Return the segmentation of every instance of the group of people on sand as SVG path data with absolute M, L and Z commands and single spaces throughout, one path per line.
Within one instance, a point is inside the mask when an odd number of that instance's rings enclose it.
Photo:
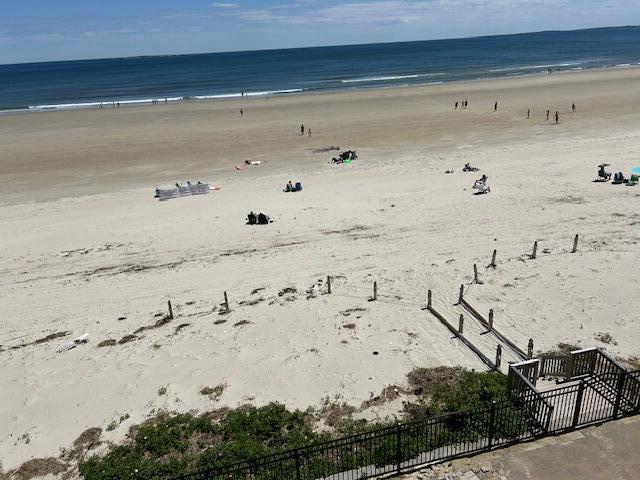
M 554 115 L 553 116 L 555 123 L 558 124 L 559 122 L 559 111 L 556 110 Z M 546 112 L 546 121 L 549 121 L 551 111 L 549 110 L 551 109 L 547 109 Z M 572 103 L 571 108 L 571 112 L 574 113 L 576 112 L 576 107 L 575 103 Z M 531 115 L 531 109 L 527 109 L 527 119 L 529 119 Z
M 262 212 L 257 214 L 252 211 L 247 215 L 247 224 L 252 225 L 265 225 L 271 222 L 269 216 Z
M 301 135 L 304 135 L 305 133 L 305 127 L 302 123 L 300 127 Z M 306 128 L 306 130 L 308 134 L 309 137 L 311 137 L 311 128 Z
M 625 184 L 629 186 L 634 186 L 638 184 L 639 180 L 639 175 L 633 173 L 630 178 L 626 178 L 622 172 L 618 172 L 613 174 L 613 180 L 612 184 L 618 185 L 621 184 Z M 612 174 L 604 169 L 609 165 L 605 163 L 598 166 L 598 178 L 594 181 L 599 182 L 606 182 L 611 180 Z
M 454 111 L 457 111 L 459 106 L 461 111 L 462 110 L 466 110 L 468 106 L 468 102 L 466 99 L 461 101 L 456 101 L 454 105 Z
M 297 192 L 302 190 L 302 186 L 301 182 L 296 182 L 294 186 L 293 181 L 289 180 L 285 187 L 284 191 L 287 192 Z
M 476 194 L 482 194 L 490 192 L 490 188 L 487 184 L 488 179 L 487 175 L 483 174 L 480 178 L 475 181 L 472 188 L 477 191 Z M 465 164 L 462 170 L 464 172 L 474 172 L 479 170 L 479 168 L 471 166 L 470 163 L 465 163 Z M 454 173 L 454 169 L 449 169 L 444 172 L 447 174 Z
M 357 159 L 357 155 L 355 150 L 351 151 L 352 150 L 346 150 L 338 155 L 338 157 L 333 157 L 332 159 L 332 163 L 348 163 L 353 160 Z

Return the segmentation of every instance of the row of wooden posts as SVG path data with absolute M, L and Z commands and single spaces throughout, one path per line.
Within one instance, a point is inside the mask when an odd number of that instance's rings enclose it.
M 500 367 L 502 352 L 501 345 L 497 345 L 496 352 L 496 368 Z M 490 309 L 488 317 L 488 327 L 489 331 L 493 331 L 494 311 Z M 458 329 L 458 334 L 463 336 L 464 322 L 464 316 L 460 313 Z M 378 296 L 377 281 L 373 281 L 373 296 L 369 298 L 369 301 L 376 301 Z M 231 311 L 229 306 L 228 295 L 224 290 L 224 309 L 223 313 L 227 313 Z M 491 263 L 487 266 L 495 269 L 496 265 L 497 250 L 493 249 Z M 529 338 L 527 357 L 531 360 L 533 353 L 533 340 Z M 474 272 L 474 283 L 478 284 L 480 283 L 477 265 L 475 262 L 473 266 Z M 174 317 L 171 301 L 168 301 L 168 311 L 167 318 L 171 320 L 175 318 Z M 579 239 L 579 235 L 577 233 L 574 238 L 573 246 L 571 253 L 576 253 Z M 530 259 L 536 259 L 537 253 L 538 242 L 534 241 L 533 250 Z M 332 293 L 331 282 L 331 277 L 327 276 L 326 281 L 328 295 Z M 458 303 L 462 303 L 464 294 L 464 285 L 460 286 Z M 427 308 L 431 307 L 431 290 L 428 291 Z
M 496 268 L 496 263 L 497 249 L 493 249 L 492 258 L 491 263 L 486 268 Z M 537 259 L 538 241 L 534 241 L 532 253 L 529 257 L 531 259 Z M 474 283 L 478 284 L 480 283 L 477 265 L 475 262 L 473 266 L 474 270 Z M 571 253 L 576 253 L 578 246 L 579 236 L 577 233 L 574 238 L 573 245 Z
M 224 292 L 224 309 L 221 313 L 227 313 L 231 311 L 229 305 L 227 292 L 225 290 Z M 172 320 L 174 319 L 172 304 L 170 300 L 168 302 L 168 313 L 166 317 L 167 319 Z
M 496 268 L 496 262 L 497 250 L 494 248 L 491 262 L 488 267 Z M 373 296 L 368 300 L 373 301 L 377 300 L 377 281 L 373 281 Z M 477 265 L 474 263 L 473 267 L 474 269 L 474 283 L 480 283 Z M 225 290 L 224 295 L 224 305 L 225 311 L 230 312 L 227 292 Z M 328 294 L 332 293 L 331 284 L 331 277 L 327 276 L 326 280 L 327 290 Z M 168 305 L 168 319 L 174 319 L 171 302 L 169 300 Z M 574 239 L 572 253 L 576 253 L 579 236 L 576 234 Z M 533 252 L 530 258 L 535 259 L 537 255 L 537 248 L 538 242 L 534 241 Z M 459 301 L 462 300 L 464 286 L 461 286 Z M 493 318 L 491 314 L 489 318 Z
M 435 312 L 432 306 L 432 291 L 429 289 L 427 293 L 427 309 L 433 313 L 444 322 L 447 327 L 457 336 L 463 339 L 464 343 L 469 344 L 470 343 L 464 336 L 464 315 L 460 313 L 457 331 L 439 314 Z M 487 324 L 488 332 L 494 332 L 501 340 L 503 336 L 494 330 L 494 312 L 492 308 L 489 311 Z M 500 368 L 502 355 L 502 347 L 499 343 L 496 347 L 495 366 L 496 370 Z M 533 356 L 534 343 L 531 337 L 528 342 L 527 353 L 527 359 L 531 359 Z M 459 305 L 462 303 L 464 285 L 461 285 L 461 293 Z M 472 350 L 477 351 L 477 347 L 472 346 Z

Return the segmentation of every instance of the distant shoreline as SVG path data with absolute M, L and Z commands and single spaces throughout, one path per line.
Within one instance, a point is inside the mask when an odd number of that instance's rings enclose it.
M 0 65 L 0 111 L 8 112 L 93 108 L 213 100 L 266 98 L 327 92 L 354 91 L 545 75 L 566 72 L 640 67 L 640 27 L 556 32 L 416 42 L 309 48 L 195 55 L 106 59 L 28 64 Z
M 131 99 L 85 102 L 70 104 L 32 106 L 20 108 L 0 109 L 0 117 L 16 114 L 35 113 L 58 111 L 74 111 L 78 110 L 141 107 L 162 104 L 197 103 L 255 99 L 264 99 L 277 97 L 341 93 L 395 89 L 418 88 L 439 85 L 461 85 L 466 83 L 489 82 L 511 80 L 535 77 L 543 77 L 549 75 L 543 71 L 537 71 L 528 74 L 506 75 L 491 77 L 481 77 L 457 80 L 455 79 L 421 83 L 352 87 L 318 90 L 291 89 L 266 92 L 250 92 L 230 94 L 218 94 L 193 96 L 165 97 L 142 99 Z M 553 71 L 549 76 L 621 70 L 634 70 L 640 68 L 640 64 L 621 64 L 612 66 L 602 67 L 566 69 Z

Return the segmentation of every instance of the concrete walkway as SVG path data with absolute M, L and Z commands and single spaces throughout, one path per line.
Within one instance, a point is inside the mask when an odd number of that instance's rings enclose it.
M 600 480 L 640 480 L 640 415 L 557 436 L 546 438 L 443 464 L 408 475 L 398 477 L 403 480 L 433 479 L 442 480 Z

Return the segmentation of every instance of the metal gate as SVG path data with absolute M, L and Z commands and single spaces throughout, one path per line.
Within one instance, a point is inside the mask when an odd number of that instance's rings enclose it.
M 628 372 L 622 371 L 603 374 L 595 374 L 574 384 L 543 392 L 542 397 L 553 406 L 553 412 L 548 432 L 558 432 L 604 421 L 636 413 L 640 410 L 640 372 Z

